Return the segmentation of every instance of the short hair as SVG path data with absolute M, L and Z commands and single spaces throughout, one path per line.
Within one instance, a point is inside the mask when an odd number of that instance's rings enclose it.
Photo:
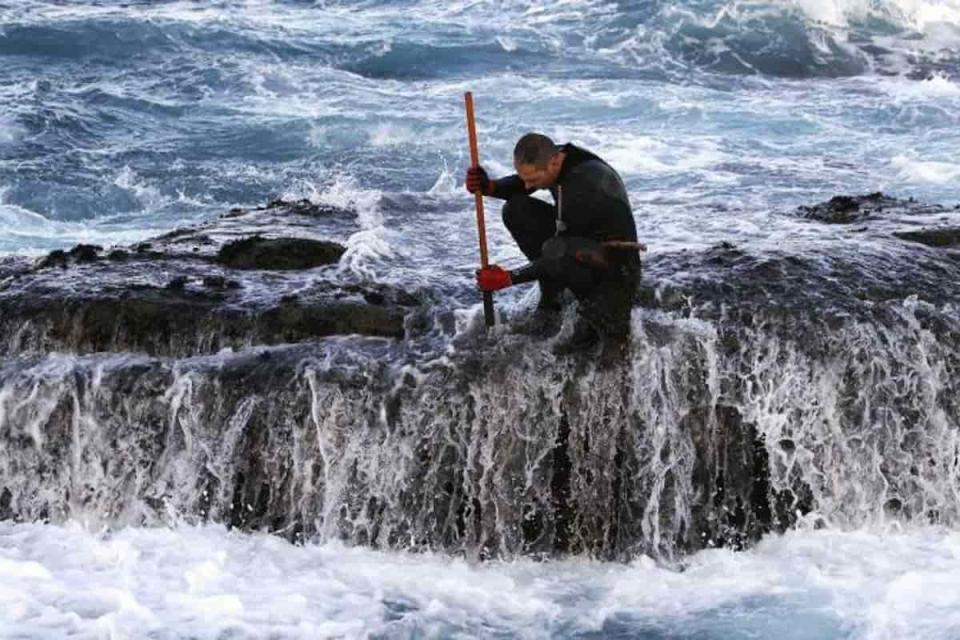
M 559 150 L 553 141 L 548 137 L 544 135 L 536 133 L 527 133 L 520 138 L 516 144 L 514 151 L 514 163 L 516 166 L 523 165 L 534 165 L 538 167 L 546 166 L 548 162 Z

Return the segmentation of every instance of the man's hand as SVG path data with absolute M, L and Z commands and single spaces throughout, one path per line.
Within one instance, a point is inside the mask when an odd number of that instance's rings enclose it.
M 512 283 L 510 272 L 496 265 L 491 265 L 476 271 L 476 280 L 478 288 L 486 292 L 490 292 L 509 287 Z
M 575 251 L 575 260 L 579 263 L 597 269 L 606 270 L 611 267 L 605 248 L 601 247 L 594 249 L 579 249 Z
M 466 189 L 471 193 L 481 193 L 482 195 L 489 196 L 493 194 L 493 183 L 488 176 L 486 172 L 481 166 L 473 167 L 467 169 L 465 180 Z

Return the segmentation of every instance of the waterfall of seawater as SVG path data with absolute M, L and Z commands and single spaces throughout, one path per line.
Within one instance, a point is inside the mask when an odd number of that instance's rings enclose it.
M 131 355 L 21 356 L 0 367 L 0 519 L 91 519 L 109 524 L 212 520 L 279 533 L 295 539 L 335 539 L 387 548 L 442 549 L 483 557 L 568 551 L 618 559 L 649 552 L 667 560 L 687 550 L 718 544 L 740 545 L 798 522 L 845 527 L 894 518 L 957 524 L 960 457 L 956 374 L 960 366 L 960 330 L 956 309 L 910 300 L 877 306 L 872 317 L 837 321 L 807 315 L 721 313 L 705 319 L 689 313 L 637 308 L 629 354 L 624 360 L 598 364 L 584 357 L 555 358 L 542 342 L 504 332 L 476 348 L 450 348 L 414 363 L 403 360 L 389 340 L 345 339 L 175 360 Z

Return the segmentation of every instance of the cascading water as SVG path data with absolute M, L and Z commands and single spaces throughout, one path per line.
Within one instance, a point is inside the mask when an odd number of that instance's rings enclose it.
M 0 413 L 5 445 L 2 504 L 6 515 L 29 520 L 83 516 L 128 524 L 210 520 L 282 533 L 296 539 L 342 540 L 388 548 L 443 549 L 492 556 L 566 551 L 626 559 L 643 552 L 670 559 L 679 551 L 726 543 L 740 545 L 770 530 L 781 530 L 806 513 L 834 526 L 855 527 L 887 518 L 952 525 L 957 521 L 957 420 L 952 373 L 958 365 L 956 309 L 910 299 L 892 302 L 852 301 L 847 310 L 824 309 L 822 317 L 798 310 L 767 311 L 742 298 L 740 307 L 723 311 L 637 308 L 630 353 L 621 361 L 555 358 L 542 343 L 500 329 L 487 339 L 468 326 L 447 348 L 411 363 L 393 341 L 341 340 L 308 346 L 264 348 L 179 360 L 103 355 L 16 358 L 5 371 Z

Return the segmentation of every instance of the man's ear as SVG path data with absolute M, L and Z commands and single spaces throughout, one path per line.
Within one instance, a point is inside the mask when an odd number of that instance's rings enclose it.
M 561 156 L 558 152 L 551 157 L 549 164 L 551 173 L 558 173 L 561 161 Z

